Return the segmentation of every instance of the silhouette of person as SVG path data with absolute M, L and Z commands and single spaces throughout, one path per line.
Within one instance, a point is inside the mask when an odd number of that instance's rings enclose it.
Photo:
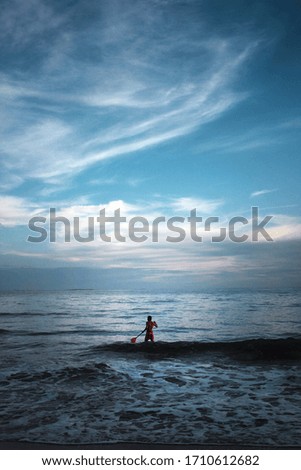
M 154 326 L 156 329 L 158 326 L 156 322 L 154 321 L 152 321 L 152 316 L 148 316 L 147 319 L 146 326 L 144 331 L 146 331 L 145 338 L 145 342 L 150 341 L 154 342 L 154 335 L 153 330 Z

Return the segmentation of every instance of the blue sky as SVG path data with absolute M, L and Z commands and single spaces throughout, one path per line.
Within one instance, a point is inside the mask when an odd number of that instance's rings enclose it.
M 0 249 L 2 288 L 108 287 L 194 289 L 222 287 L 273 288 L 300 286 L 300 133 L 301 125 L 300 104 L 301 86 L 300 31 L 301 7 L 298 1 L 272 1 L 131 0 L 71 1 L 14 0 L 2 2 L 0 25 L 1 52 L 0 91 L 0 156 L 1 160 L 0 193 Z M 69 218 L 80 217 L 83 234 L 88 216 L 97 217 L 99 210 L 105 207 L 109 216 L 118 207 L 125 217 L 142 216 L 151 221 L 158 216 L 187 216 L 194 207 L 201 217 L 217 216 L 225 224 L 234 216 L 250 217 L 252 205 L 259 207 L 260 216 L 273 215 L 268 229 L 274 241 L 269 243 L 261 237 L 258 242 L 234 243 L 228 240 L 215 245 L 209 240 L 197 244 L 187 237 L 183 243 L 166 243 L 164 227 L 158 243 L 105 243 L 97 238 L 93 243 L 64 242 L 61 232 L 56 243 L 28 243 L 27 238 L 31 233 L 27 225 L 30 218 L 36 215 L 47 217 L 50 207 L 56 208 L 58 214 Z

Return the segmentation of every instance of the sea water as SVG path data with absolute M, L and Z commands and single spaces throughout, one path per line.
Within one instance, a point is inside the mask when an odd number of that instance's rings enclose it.
M 301 295 L 299 291 L 267 292 L 155 293 L 129 292 L 107 292 L 91 290 L 72 290 L 68 291 L 22 292 L 0 293 L 0 356 L 0 440 L 85 444 L 119 442 L 144 442 L 173 444 L 218 445 L 257 444 L 279 446 L 299 446 L 301 442 L 301 377 L 298 357 L 286 352 L 299 348 L 301 333 Z M 129 340 L 144 329 L 147 315 L 152 315 L 159 327 L 155 332 L 155 344 L 144 345 L 142 334 L 133 345 Z

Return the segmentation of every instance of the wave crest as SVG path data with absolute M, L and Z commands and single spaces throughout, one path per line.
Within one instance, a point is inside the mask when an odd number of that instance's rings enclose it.
M 128 355 L 152 355 L 160 357 L 193 356 L 198 356 L 208 354 L 219 354 L 226 355 L 238 360 L 296 360 L 301 359 L 301 338 L 286 338 L 284 339 L 254 339 L 231 342 L 189 342 L 185 341 L 171 342 L 139 343 L 133 344 L 119 343 L 115 343 L 108 345 L 102 345 L 95 348 L 99 351 L 104 351 L 114 353 L 120 353 Z

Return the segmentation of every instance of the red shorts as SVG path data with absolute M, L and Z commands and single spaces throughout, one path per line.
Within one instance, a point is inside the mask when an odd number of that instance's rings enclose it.
M 154 340 L 154 333 L 152 332 L 147 332 L 145 336 L 145 341 L 148 341 L 149 340 L 153 342 Z

